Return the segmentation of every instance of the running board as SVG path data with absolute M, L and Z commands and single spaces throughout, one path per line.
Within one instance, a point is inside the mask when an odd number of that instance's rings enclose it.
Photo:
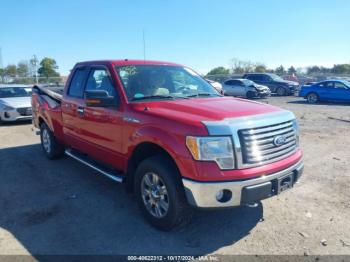
M 113 171 L 108 169 L 97 163 L 96 163 L 87 157 L 81 154 L 70 149 L 66 149 L 68 150 L 65 150 L 65 154 L 72 158 L 89 167 L 93 169 L 103 175 L 117 182 L 121 183 L 123 182 L 123 178 L 124 177 L 120 176 L 113 174 L 118 172 L 117 171 Z

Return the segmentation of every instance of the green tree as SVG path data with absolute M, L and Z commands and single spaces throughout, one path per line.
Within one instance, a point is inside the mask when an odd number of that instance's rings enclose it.
M 17 73 L 17 66 L 15 64 L 11 64 L 9 65 L 5 68 L 5 72 L 6 76 L 12 77 L 16 77 Z
M 289 69 L 288 67 L 288 74 L 293 74 L 297 73 L 297 71 L 292 65 Z
M 46 77 L 47 79 L 50 77 L 56 77 L 60 76 L 58 72 L 55 70 L 59 68 L 58 67 L 57 64 L 55 60 L 51 58 L 46 57 L 41 60 L 39 69 L 38 70 L 39 75 L 42 77 Z
M 207 76 L 216 75 L 228 75 L 229 73 L 229 69 L 225 68 L 221 66 L 219 67 L 217 67 L 208 72 Z
M 275 73 L 279 75 L 281 75 L 285 74 L 286 71 L 285 70 L 283 66 L 281 65 L 275 69 Z
M 350 72 L 350 64 L 337 64 L 333 66 L 332 71 L 333 73 L 338 74 L 349 74 Z
M 27 77 L 29 74 L 29 68 L 28 63 L 27 63 L 24 61 L 20 62 L 19 62 L 17 66 L 17 73 L 19 77 Z
M 0 68 L 0 82 L 3 82 L 1 83 L 5 82 L 6 72 L 4 68 Z
M 262 64 L 258 64 L 255 66 L 255 70 L 254 71 L 258 73 L 265 73 L 267 70 L 266 66 Z

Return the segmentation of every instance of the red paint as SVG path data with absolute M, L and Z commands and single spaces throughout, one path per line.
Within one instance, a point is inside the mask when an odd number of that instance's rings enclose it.
M 202 121 L 215 121 L 230 117 L 231 118 L 261 114 L 280 111 L 277 107 L 246 100 L 228 97 L 220 98 L 187 99 L 180 100 L 147 102 L 141 103 L 128 103 L 121 82 L 114 68 L 116 66 L 147 64 L 154 65 L 182 66 L 172 63 L 137 60 L 117 60 L 113 61 L 95 61 L 79 63 L 75 66 L 104 65 L 109 69 L 115 87 L 121 98 L 121 103 L 119 109 L 114 109 L 85 107 L 85 117 L 78 117 L 76 110 L 79 105 L 85 106 L 84 100 L 70 97 L 66 95 L 71 78 L 68 78 L 61 105 L 51 109 L 47 103 L 34 93 L 32 102 L 34 118 L 34 124 L 38 127 L 40 117 L 51 127 L 57 138 L 67 146 L 75 148 L 113 166 L 118 169 L 126 172 L 128 161 L 137 145 L 144 142 L 154 143 L 160 146 L 173 157 L 181 173 L 185 177 L 200 181 L 228 181 L 252 178 L 276 172 L 286 168 L 297 162 L 302 156 L 303 152 L 299 151 L 285 159 L 263 166 L 239 170 L 221 171 L 215 163 L 194 161 L 185 144 L 185 139 L 187 135 L 200 136 L 209 135 Z M 126 116 L 138 119 L 140 123 L 127 122 L 122 119 Z

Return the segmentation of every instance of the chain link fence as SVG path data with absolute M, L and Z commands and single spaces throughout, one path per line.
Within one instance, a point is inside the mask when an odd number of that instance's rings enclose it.
M 67 77 L 63 76 L 59 77 L 11 77 L 0 77 L 0 84 L 16 84 L 33 85 L 37 84 L 48 85 L 64 85 L 67 79 Z

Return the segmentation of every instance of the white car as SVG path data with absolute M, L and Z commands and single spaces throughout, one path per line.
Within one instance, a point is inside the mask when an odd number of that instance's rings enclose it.
M 236 96 L 248 98 L 261 97 L 261 98 L 266 97 L 271 95 L 271 91 L 270 90 L 267 86 L 259 85 L 250 80 L 246 79 L 229 79 L 224 82 L 223 87 L 223 91 L 225 95 L 234 96 Z
M 221 95 L 222 93 L 222 87 L 221 83 L 208 79 L 205 79 L 208 83 L 212 85 Z
M 7 122 L 25 120 L 32 120 L 31 95 L 31 87 L 24 85 L 19 85 L 9 84 L 7 85 L 0 85 L 0 122 Z

